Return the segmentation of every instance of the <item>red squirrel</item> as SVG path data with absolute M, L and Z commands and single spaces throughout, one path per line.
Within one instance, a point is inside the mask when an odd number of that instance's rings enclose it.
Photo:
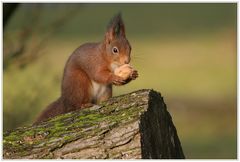
M 85 104 L 86 105 L 90 104 L 96 104 L 100 102 L 104 101 L 112 97 L 112 85 L 116 85 L 118 86 L 123 85 L 138 77 L 138 72 L 132 68 L 129 64 L 130 60 L 131 46 L 125 35 L 125 27 L 122 19 L 121 14 L 117 14 L 117 15 L 113 17 L 109 24 L 103 41 L 99 43 L 87 43 L 82 45 L 75 50 L 69 58 L 65 66 L 62 82 L 61 91 L 61 96 L 55 101 L 48 106 L 40 115 L 37 119 L 34 124 L 36 124 L 49 118 L 72 111 L 83 108 Z M 127 71 L 127 77 L 120 74 L 123 70 Z

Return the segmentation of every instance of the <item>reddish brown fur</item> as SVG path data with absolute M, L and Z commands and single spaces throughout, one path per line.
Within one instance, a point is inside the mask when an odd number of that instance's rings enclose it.
M 54 116 L 72 111 L 82 108 L 84 104 L 92 103 L 94 104 L 100 101 L 104 101 L 112 96 L 112 84 L 118 85 L 122 85 L 137 77 L 137 73 L 136 70 L 132 78 L 128 78 L 128 80 L 123 80 L 121 77 L 114 75 L 113 70 L 110 65 L 113 63 L 117 63 L 118 65 L 122 65 L 126 63 L 129 63 L 130 59 L 131 46 L 125 36 L 125 32 L 124 25 L 121 19 L 120 15 L 117 15 L 111 22 L 105 35 L 104 41 L 99 43 L 88 43 L 81 46 L 75 50 L 68 60 L 65 67 L 63 77 L 61 91 L 61 97 L 57 100 L 50 104 L 42 113 L 37 119 L 35 123 L 42 121 Z M 119 51 L 118 55 L 112 53 L 112 47 L 118 47 Z M 92 81 L 94 81 L 100 88 L 96 90 L 98 90 L 96 95 Z M 114 33 L 117 24 L 121 26 L 118 26 L 120 30 L 119 33 Z M 104 90 L 101 95 L 101 86 Z

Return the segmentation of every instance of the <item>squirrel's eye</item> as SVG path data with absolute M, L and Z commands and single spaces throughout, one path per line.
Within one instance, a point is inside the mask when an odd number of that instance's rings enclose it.
M 116 54 L 119 52 L 117 47 L 113 47 L 112 50 L 113 53 Z

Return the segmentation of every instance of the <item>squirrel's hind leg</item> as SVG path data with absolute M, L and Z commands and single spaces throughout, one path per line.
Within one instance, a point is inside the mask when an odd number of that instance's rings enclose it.
M 91 103 L 91 81 L 86 73 L 80 68 L 76 68 L 78 69 L 72 69 L 66 72 L 65 77 L 63 80 L 62 89 L 62 96 L 64 104 L 65 107 L 67 112 L 74 110 L 76 110 L 82 108 L 82 105 L 89 103 Z

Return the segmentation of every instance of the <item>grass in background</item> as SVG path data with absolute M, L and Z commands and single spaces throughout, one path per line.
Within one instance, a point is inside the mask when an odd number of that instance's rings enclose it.
M 161 92 L 171 114 L 183 147 L 184 152 L 187 158 L 237 158 L 236 115 L 236 82 L 237 78 L 236 71 L 236 5 L 231 4 L 141 4 L 134 6 L 134 4 L 86 4 L 81 6 L 79 14 L 63 27 L 54 37 L 50 39 L 41 58 L 36 62 L 21 70 L 13 67 L 4 72 L 3 76 L 4 86 L 4 99 L 3 108 L 4 130 L 12 129 L 18 126 L 32 123 L 37 114 L 60 95 L 60 86 L 65 63 L 69 55 L 82 43 L 102 40 L 107 22 L 117 11 L 121 10 L 126 24 L 127 36 L 132 46 L 132 64 L 139 72 L 139 78 L 125 86 L 114 88 L 114 96 L 145 88 L 152 88 Z M 14 17 L 7 31 L 15 33 L 18 25 L 22 23 L 17 20 L 23 20 L 24 14 Z M 46 23 L 55 17 L 53 13 L 46 17 Z M 55 14 L 61 14 L 62 8 L 55 8 Z M 49 13 L 53 6 L 49 5 L 44 14 Z M 26 12 L 23 7 L 19 11 Z M 101 15 L 96 18 L 97 12 Z

